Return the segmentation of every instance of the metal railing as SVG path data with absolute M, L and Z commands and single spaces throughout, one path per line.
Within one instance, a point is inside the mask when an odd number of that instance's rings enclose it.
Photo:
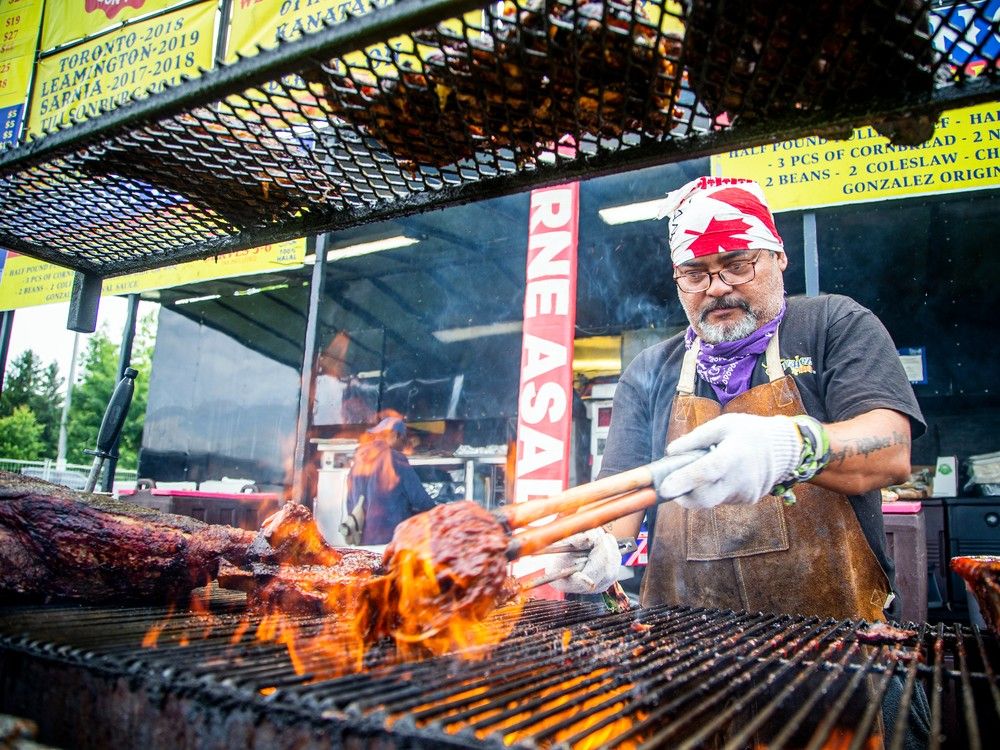
M 0 458 L 0 470 L 28 475 L 78 490 L 84 489 L 91 466 L 87 464 L 66 463 L 63 469 L 58 469 L 56 459 L 26 460 Z M 130 484 L 134 486 L 138 476 L 137 469 L 130 469 L 118 467 L 115 472 L 115 484 L 121 486 Z

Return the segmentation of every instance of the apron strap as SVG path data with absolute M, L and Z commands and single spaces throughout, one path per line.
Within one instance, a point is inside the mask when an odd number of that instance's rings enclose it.
M 783 378 L 784 374 L 780 359 L 778 335 L 778 331 L 776 330 L 769 343 L 765 353 L 765 370 L 768 375 L 770 381 L 774 382 Z
M 700 337 L 695 337 L 691 347 L 685 353 L 677 385 L 676 392 L 682 395 L 693 395 L 695 391 L 696 365 L 698 354 L 700 350 Z M 774 382 L 783 378 L 784 374 L 780 359 L 778 334 L 776 330 L 765 351 L 765 369 L 770 381 Z
M 683 361 L 682 366 L 677 385 L 677 393 L 684 395 L 693 395 L 695 387 L 696 368 L 697 356 L 700 350 L 700 337 L 695 337 L 691 347 L 686 351 Z

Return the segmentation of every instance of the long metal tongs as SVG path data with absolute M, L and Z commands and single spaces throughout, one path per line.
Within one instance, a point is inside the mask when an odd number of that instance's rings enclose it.
M 562 568 L 554 571 L 540 574 L 523 579 L 519 582 L 523 591 L 562 579 L 582 570 L 586 563 L 586 557 L 581 558 Z M 535 556 L 540 556 L 548 554 L 573 553 L 579 554 L 587 550 L 565 545 L 556 544 L 545 548 L 536 553 Z M 620 555 L 630 554 L 638 548 L 636 539 L 632 537 L 618 539 L 618 551 Z
M 538 553 L 573 534 L 597 527 L 670 499 L 659 498 L 655 489 L 668 475 L 705 455 L 707 451 L 702 450 L 663 458 L 650 464 L 575 487 L 553 496 L 519 503 L 495 510 L 494 514 L 511 536 L 505 555 L 510 560 Z M 549 516 L 558 516 L 544 525 L 530 525 Z

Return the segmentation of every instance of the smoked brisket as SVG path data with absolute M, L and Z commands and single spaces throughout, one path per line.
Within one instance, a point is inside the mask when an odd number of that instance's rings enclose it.
M 222 557 L 237 565 L 248 565 L 247 551 L 255 533 L 227 526 L 209 525 L 188 517 L 164 513 L 98 495 L 75 492 L 64 487 L 22 475 L 0 472 L 0 597 L 21 596 L 38 600 L 69 599 L 90 602 L 177 602 L 187 600 L 190 591 L 215 578 Z

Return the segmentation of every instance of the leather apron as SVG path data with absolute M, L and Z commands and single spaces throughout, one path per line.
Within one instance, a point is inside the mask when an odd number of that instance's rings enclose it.
M 653 543 L 641 590 L 641 605 L 680 604 L 711 608 L 770 612 L 852 619 L 881 620 L 889 591 L 888 579 L 869 546 L 848 497 L 805 482 L 795 486 L 796 504 L 788 506 L 771 494 L 752 505 L 723 505 L 709 509 L 689 511 L 672 502 L 658 506 Z M 695 396 L 695 365 L 700 340 L 686 353 L 671 412 L 667 437 L 668 443 L 720 414 L 737 412 L 768 416 L 806 413 L 795 381 L 781 370 L 777 332 L 772 338 L 764 357 L 769 382 L 753 387 L 724 406 L 709 398 Z

